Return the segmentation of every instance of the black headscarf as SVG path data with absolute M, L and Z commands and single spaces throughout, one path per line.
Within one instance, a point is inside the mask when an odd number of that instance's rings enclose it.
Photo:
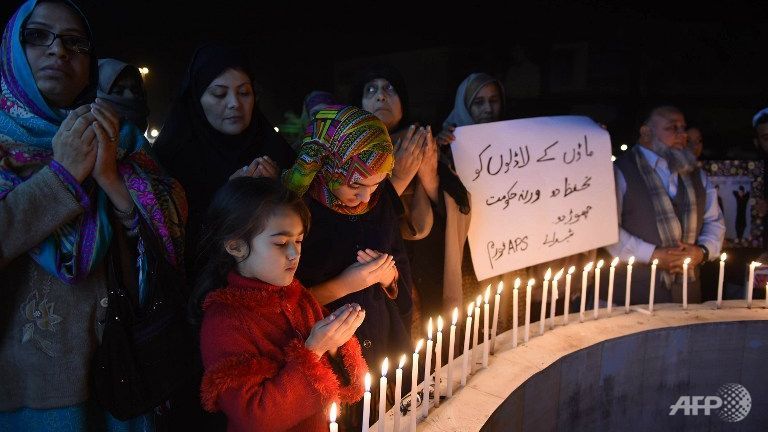
M 362 106 L 362 101 L 365 84 L 377 79 L 385 79 L 394 87 L 400 99 L 403 115 L 402 119 L 393 129 L 390 134 L 396 133 L 411 124 L 409 117 L 409 98 L 404 78 L 397 69 L 392 66 L 384 64 L 378 64 L 364 69 L 359 73 L 350 95 L 350 103 L 357 106 Z M 470 210 L 468 192 L 457 176 L 443 160 L 438 160 L 438 175 L 440 179 L 440 187 L 455 200 L 462 213 L 467 214 Z
M 398 132 L 401 129 L 410 125 L 409 116 L 409 99 L 406 85 L 402 76 L 398 70 L 392 66 L 384 64 L 377 64 L 360 71 L 353 87 L 351 91 L 349 104 L 356 106 L 362 107 L 362 103 L 365 85 L 370 82 L 376 79 L 385 79 L 393 86 L 399 97 L 401 104 L 403 116 L 399 123 L 393 129 L 390 134 Z
M 250 164 L 254 158 L 266 155 L 282 169 L 290 167 L 295 159 L 295 154 L 285 140 L 280 136 L 262 113 L 254 105 L 250 125 L 239 135 L 229 135 L 219 132 L 209 124 L 199 100 L 213 80 L 228 69 L 237 69 L 243 71 L 254 81 L 254 77 L 248 57 L 240 49 L 207 43 L 196 50 L 182 82 L 180 93 L 172 105 L 169 115 L 154 145 L 154 149 L 163 166 L 181 183 L 186 192 L 189 204 L 188 240 L 194 242 L 199 231 L 202 218 L 214 194 L 236 170 Z M 194 244 L 188 244 L 187 251 L 194 252 Z

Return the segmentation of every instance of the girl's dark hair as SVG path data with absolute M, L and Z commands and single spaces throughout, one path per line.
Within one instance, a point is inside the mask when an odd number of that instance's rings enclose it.
M 309 230 L 310 212 L 300 197 L 274 179 L 262 178 L 240 177 L 229 181 L 217 191 L 207 211 L 201 232 L 201 239 L 196 262 L 203 267 L 199 274 L 190 299 L 189 309 L 190 321 L 199 326 L 202 316 L 202 304 L 209 292 L 226 286 L 228 273 L 236 267 L 237 260 L 225 250 L 225 244 L 231 240 L 241 240 L 250 248 L 251 239 L 263 231 L 269 218 L 280 209 L 292 210 L 300 217 L 305 233 Z

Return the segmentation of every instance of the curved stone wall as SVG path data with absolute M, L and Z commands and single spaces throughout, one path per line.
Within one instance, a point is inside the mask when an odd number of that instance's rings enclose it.
M 613 316 L 579 323 L 577 315 L 571 316 L 570 324 L 564 326 L 559 316 L 556 328 L 539 337 L 537 325 L 529 343 L 511 347 L 511 331 L 498 336 L 496 356 L 492 356 L 489 367 L 474 374 L 464 389 L 454 383 L 454 396 L 441 404 L 418 426 L 419 431 L 699 431 L 715 430 L 768 431 L 768 308 L 745 309 L 743 301 L 725 301 L 723 309 L 715 310 L 713 304 L 690 305 L 687 311 L 674 304 L 658 305 L 654 315 L 614 310 Z M 752 398 L 749 413 L 740 422 L 728 422 L 719 417 L 735 410 L 711 409 L 708 416 L 703 408 L 706 399 L 691 399 L 702 406 L 695 415 L 686 415 L 683 408 L 671 416 L 671 407 L 683 396 L 710 396 L 709 403 L 715 405 L 718 396 L 726 396 L 726 404 L 735 405 L 741 398 L 732 393 L 717 395 L 722 386 L 731 382 L 746 388 Z

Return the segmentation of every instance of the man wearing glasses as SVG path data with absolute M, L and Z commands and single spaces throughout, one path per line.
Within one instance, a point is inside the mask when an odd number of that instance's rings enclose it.
M 655 303 L 682 302 L 682 280 L 683 260 L 691 258 L 689 266 L 688 302 L 701 302 L 701 290 L 697 265 L 719 255 L 725 232 L 724 220 L 717 202 L 717 192 L 705 173 L 698 168 L 695 155 L 687 147 L 687 139 L 685 117 L 678 108 L 671 106 L 657 106 L 649 112 L 641 126 L 637 145 L 616 160 L 614 168 L 620 228 L 619 243 L 607 247 L 608 252 L 626 262 L 633 255 L 636 261 L 632 282 L 631 304 L 648 304 L 650 277 L 649 263 L 658 259 Z M 624 290 L 618 290 L 614 298 L 618 305 L 624 303 Z

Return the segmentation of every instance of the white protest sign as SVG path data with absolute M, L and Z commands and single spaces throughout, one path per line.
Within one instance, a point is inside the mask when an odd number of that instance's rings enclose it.
M 558 116 L 515 120 L 459 127 L 454 132 L 456 139 L 451 148 L 458 175 L 471 194 L 472 215 L 469 231 L 469 242 L 474 269 L 479 280 L 615 243 L 618 239 L 618 222 L 610 139 L 608 133 L 588 118 L 579 116 Z

